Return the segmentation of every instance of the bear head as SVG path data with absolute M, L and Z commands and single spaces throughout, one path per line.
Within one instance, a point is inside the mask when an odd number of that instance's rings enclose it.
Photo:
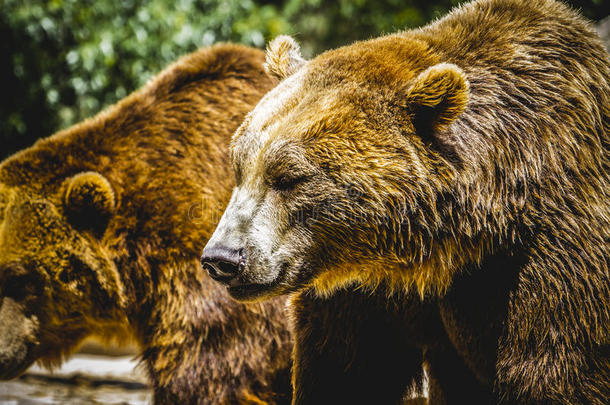
M 395 278 L 403 285 L 415 284 L 422 292 L 428 288 L 447 288 L 457 256 L 453 253 L 463 248 L 444 224 L 444 212 L 451 203 L 461 162 L 460 149 L 446 133 L 467 107 L 470 83 L 457 65 L 441 62 L 423 42 L 396 34 L 329 51 L 307 62 L 300 55 L 298 45 L 290 37 L 279 37 L 269 45 L 266 69 L 283 80 L 252 110 L 234 136 L 232 154 L 236 183 L 230 202 L 214 234 L 204 249 L 203 262 L 213 276 L 226 284 L 231 294 L 238 299 L 258 299 L 311 286 L 323 293 L 355 281 L 374 284 L 386 277 Z M 468 246 L 472 255 L 477 255 L 478 246 Z M 230 271 L 224 262 L 234 262 Z M 460 253 L 460 261 L 468 255 Z
M 124 316 L 125 298 L 119 274 L 110 254 L 102 244 L 101 240 L 119 202 L 112 185 L 101 173 L 90 171 L 67 173 L 51 165 L 53 160 L 33 152 L 25 151 L 4 162 L 0 167 L 0 379 L 9 379 L 18 375 L 37 360 L 47 367 L 58 365 L 83 338 L 93 333 L 100 335 L 114 335 L 121 324 L 125 324 Z

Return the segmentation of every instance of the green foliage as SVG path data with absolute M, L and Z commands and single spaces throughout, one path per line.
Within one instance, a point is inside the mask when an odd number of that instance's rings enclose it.
M 385 33 L 390 33 L 403 29 L 421 26 L 432 20 L 443 16 L 452 8 L 468 0 L 304 0 L 287 0 L 283 3 L 282 14 L 287 20 L 293 32 L 297 33 L 297 38 L 301 44 L 305 55 L 311 56 L 323 50 L 336 47 L 357 40 L 375 37 Z M 608 14 L 608 0 L 563 0 L 580 10 L 590 19 L 599 20 Z
M 322 50 L 335 47 L 357 40 L 373 37 L 407 28 L 420 26 L 434 18 L 443 15 L 451 6 L 459 4 L 461 0 L 438 0 L 434 1 L 424 0 L 386 0 L 382 1 L 366 0 L 341 0 L 335 1 L 313 0 L 288 0 L 284 9 L 285 15 L 293 25 L 303 46 L 304 53 L 309 56 Z
M 184 54 L 219 41 L 231 41 L 261 47 L 270 39 L 281 33 L 296 35 L 306 55 L 311 56 L 324 50 L 357 40 L 420 25 L 447 12 L 458 0 L 286 0 L 282 1 L 224 0 L 1 0 L 0 29 L 3 40 L 0 46 L 4 56 L 0 60 L 2 97 L 0 103 L 0 158 L 26 146 L 37 139 L 85 118 L 123 97 L 141 85 L 166 65 Z M 604 0 L 572 1 L 590 18 L 603 18 Z
M 286 21 L 280 17 L 274 6 L 259 6 L 251 0 L 182 0 L 176 1 L 154 0 L 145 2 L 134 0 L 111 1 L 82 0 L 2 0 L 2 14 L 0 18 L 0 30 L 8 40 L 2 44 L 4 53 L 2 87 L 7 90 L 2 101 L 0 116 L 0 140 L 3 146 L 0 156 L 5 155 L 28 144 L 38 137 L 48 135 L 60 127 L 65 127 L 95 113 L 103 107 L 116 101 L 143 84 L 154 74 L 181 55 L 217 41 L 232 41 L 262 47 L 268 38 L 287 31 Z

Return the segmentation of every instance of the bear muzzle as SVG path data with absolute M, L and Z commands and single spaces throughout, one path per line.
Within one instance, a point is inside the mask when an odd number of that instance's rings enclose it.
M 0 380 L 6 380 L 14 378 L 20 375 L 32 364 L 35 359 L 33 355 L 33 348 L 36 344 L 36 334 L 38 330 L 38 326 L 36 320 L 25 315 L 23 306 L 8 297 L 0 298 Z

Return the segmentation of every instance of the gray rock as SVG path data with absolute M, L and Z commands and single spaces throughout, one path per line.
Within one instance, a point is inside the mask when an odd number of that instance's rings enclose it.
M 610 16 L 607 16 L 607 17 L 598 22 L 595 27 L 597 31 L 601 37 L 605 45 L 607 50 L 610 52 Z

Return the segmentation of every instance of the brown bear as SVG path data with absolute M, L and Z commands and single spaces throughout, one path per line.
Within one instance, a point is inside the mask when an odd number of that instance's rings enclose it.
M 225 290 L 202 272 L 198 263 L 201 244 L 209 238 L 235 183 L 228 163 L 230 137 L 245 115 L 276 81 L 263 71 L 264 52 L 238 45 L 219 45 L 188 55 L 166 69 L 141 89 L 95 117 L 56 134 L 3 161 L 0 170 L 0 379 L 14 378 L 36 360 L 49 367 L 59 364 L 89 334 L 123 341 L 133 338 L 141 348 L 141 358 L 150 375 L 155 403 L 181 404 L 286 402 L 290 400 L 290 353 L 292 348 L 282 299 L 262 304 L 246 305 L 234 302 Z
M 352 44 L 304 61 L 292 39 L 281 37 L 271 43 L 267 58 L 268 70 L 284 80 L 261 100 L 234 135 L 232 154 L 237 183 L 226 211 L 203 253 L 202 262 L 212 276 L 225 284 L 233 297 L 248 301 L 298 291 L 291 302 L 296 338 L 293 399 L 295 403 L 397 403 L 413 382 L 420 383 L 422 362 L 429 378 L 430 403 L 606 404 L 610 395 L 610 236 L 610 60 L 591 24 L 556 0 L 479 0 L 464 5 L 425 27 Z

